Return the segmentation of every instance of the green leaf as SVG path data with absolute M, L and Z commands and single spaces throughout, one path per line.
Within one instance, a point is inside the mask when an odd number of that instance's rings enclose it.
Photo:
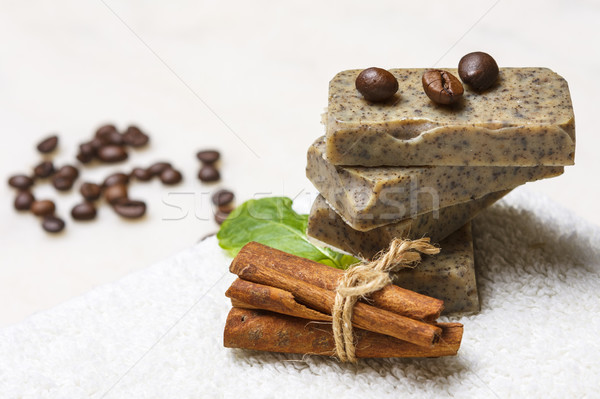
M 306 229 L 309 215 L 301 215 L 292 210 L 292 200 L 286 197 L 269 197 L 255 200 L 249 200 L 236 208 L 223 223 L 217 235 L 220 245 L 232 257 L 236 256 L 243 246 L 252 241 L 267 245 L 276 249 L 338 268 L 344 269 L 359 261 L 354 257 L 336 252 L 330 249 L 316 246 L 309 241 L 306 235 Z

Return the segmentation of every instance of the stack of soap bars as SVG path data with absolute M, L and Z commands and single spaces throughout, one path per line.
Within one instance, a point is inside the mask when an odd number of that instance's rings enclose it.
M 565 166 L 574 164 L 575 140 L 574 116 L 567 82 L 562 77 L 546 68 L 501 68 L 498 83 L 484 92 L 476 92 L 467 87 L 460 103 L 450 106 L 434 104 L 424 93 L 421 82 L 424 69 L 390 69 L 400 85 L 395 97 L 383 103 L 373 103 L 365 100 L 355 88 L 355 80 L 361 70 L 342 71 L 330 81 L 328 107 L 325 117 L 326 135 L 317 139 L 308 150 L 307 176 L 320 193 L 312 206 L 307 233 L 312 239 L 364 259 L 371 259 L 379 252 L 386 249 L 394 237 L 412 238 L 429 237 L 441 247 L 441 254 L 426 259 L 416 268 L 399 272 L 395 277 L 395 284 L 444 301 L 446 313 L 479 311 L 470 220 L 520 184 L 561 175 Z

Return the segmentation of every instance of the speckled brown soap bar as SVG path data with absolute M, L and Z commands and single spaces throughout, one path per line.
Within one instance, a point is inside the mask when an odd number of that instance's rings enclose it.
M 431 212 L 409 219 L 387 225 L 365 232 L 354 230 L 329 206 L 324 198 L 320 195 L 315 199 L 308 219 L 307 234 L 309 238 L 327 246 L 342 250 L 362 259 L 371 259 L 378 253 L 388 248 L 391 241 L 396 237 L 401 237 L 413 239 L 424 237 L 429 237 L 433 242 L 438 243 L 476 216 L 480 211 L 487 208 L 510 191 L 502 191 L 486 195 L 480 199 L 440 209 L 439 212 Z
M 441 208 L 480 198 L 490 193 L 514 188 L 524 183 L 562 174 L 564 168 L 560 166 L 516 167 L 425 166 L 421 167 L 345 167 L 332 165 L 325 157 L 325 142 L 322 136 L 309 148 L 306 175 L 332 208 L 355 230 L 366 231 Z
M 390 69 L 400 84 L 396 95 L 385 103 L 372 103 L 365 100 L 355 88 L 355 79 L 362 70 L 349 70 L 338 73 L 330 82 L 328 108 L 326 118 L 327 158 L 334 165 L 387 166 L 440 165 L 503 166 L 570 165 L 574 163 L 575 141 L 575 127 L 573 110 L 567 82 L 560 76 L 547 68 L 502 68 L 496 85 L 482 93 L 476 93 L 466 85 L 463 97 L 456 105 L 448 106 L 435 104 L 424 94 L 421 78 L 425 69 Z M 457 76 L 457 69 L 445 69 Z
M 470 222 L 440 242 L 441 253 L 434 256 L 425 256 L 422 262 L 417 267 L 400 271 L 393 276 L 394 283 L 400 286 L 444 301 L 444 314 L 455 313 L 469 313 L 478 312 L 480 308 L 476 279 L 471 228 Z

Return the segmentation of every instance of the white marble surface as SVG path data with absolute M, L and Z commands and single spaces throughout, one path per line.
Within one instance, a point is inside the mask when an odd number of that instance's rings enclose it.
M 326 104 L 328 80 L 339 70 L 372 66 L 406 67 L 455 66 L 462 55 L 475 49 L 490 52 L 501 66 L 549 66 L 569 80 L 575 109 L 578 135 L 576 166 L 568 168 L 562 177 L 528 185 L 528 189 L 542 192 L 595 223 L 600 223 L 596 205 L 600 189 L 597 177 L 600 139 L 593 125 L 599 82 L 600 58 L 598 54 L 600 5 L 593 1 L 462 1 L 437 3 L 429 9 L 420 2 L 383 1 L 321 2 L 250 2 L 36 1 L 21 2 L 1 0 L 0 9 L 0 126 L 3 143 L 0 147 L 1 248 L 0 257 L 0 326 L 7 325 L 152 263 L 193 244 L 200 237 L 216 229 L 206 195 L 221 186 L 233 188 L 240 200 L 255 196 L 286 195 L 308 201 L 314 190 L 304 176 L 305 149 L 323 131 L 319 116 Z M 125 223 L 103 206 L 96 222 L 76 224 L 67 214 L 78 198 L 76 191 L 63 195 L 47 187 L 36 188 L 36 196 L 56 199 L 59 214 L 67 217 L 67 232 L 54 237 L 44 233 L 33 216 L 12 211 L 13 191 L 4 183 L 10 174 L 28 170 L 41 159 L 32 145 L 50 132 L 59 132 L 62 143 L 55 159 L 58 165 L 72 161 L 77 144 L 91 135 L 95 126 L 109 120 L 123 127 L 133 121 L 151 133 L 152 145 L 146 150 L 133 152 L 125 165 L 83 169 L 83 180 L 98 180 L 110 171 L 126 169 L 161 159 L 171 160 L 186 174 L 184 184 L 168 189 L 158 183 L 133 185 L 130 194 L 148 200 L 149 214 L 143 221 Z M 215 186 L 201 185 L 195 177 L 197 171 L 196 150 L 213 146 L 223 150 L 222 182 Z

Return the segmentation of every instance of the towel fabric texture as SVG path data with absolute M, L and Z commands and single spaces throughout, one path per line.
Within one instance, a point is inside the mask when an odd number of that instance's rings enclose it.
M 542 196 L 521 188 L 478 216 L 473 223 L 481 313 L 444 319 L 464 323 L 464 337 L 458 356 L 449 358 L 361 360 L 357 365 L 343 364 L 332 358 L 266 353 L 222 348 L 223 325 L 230 305 L 223 293 L 234 278 L 228 271 L 229 260 L 212 237 L 160 263 L 98 288 L 47 311 L 33 315 L 21 323 L 0 330 L 0 398 L 262 398 L 386 398 L 415 397 L 534 398 L 595 397 L 600 367 L 600 228 L 590 224 Z

